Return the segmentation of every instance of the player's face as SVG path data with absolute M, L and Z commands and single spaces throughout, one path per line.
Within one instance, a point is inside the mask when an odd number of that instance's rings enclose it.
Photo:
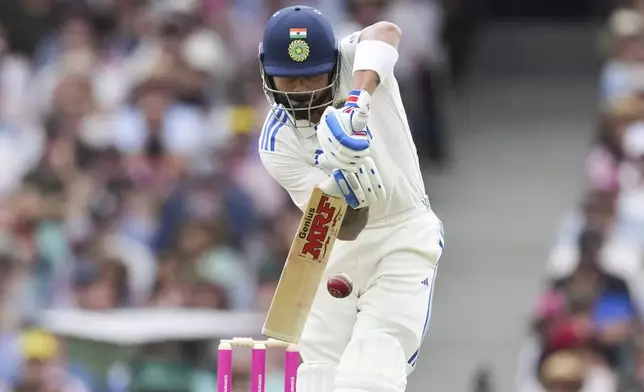
M 332 93 L 332 89 L 328 88 L 330 83 L 330 74 L 326 73 L 305 77 L 274 77 L 273 80 L 276 89 L 287 94 L 278 94 L 277 98 L 278 102 L 286 106 L 295 109 L 305 109 L 322 105 L 325 102 L 330 101 L 330 97 Z M 297 120 L 309 120 L 314 123 L 318 123 L 326 107 L 321 107 L 311 110 L 310 119 L 308 110 L 299 110 L 293 111 Z

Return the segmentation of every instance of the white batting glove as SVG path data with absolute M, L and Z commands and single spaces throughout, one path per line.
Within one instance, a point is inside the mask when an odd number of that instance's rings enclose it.
M 361 116 L 357 116 L 355 111 L 350 113 L 343 111 L 346 109 L 337 109 L 332 107 L 328 107 L 323 114 L 322 119 L 317 128 L 317 137 L 323 152 L 320 160 L 328 162 L 330 166 L 349 171 L 356 171 L 370 152 L 369 148 L 372 138 L 372 136 L 366 127 L 361 131 L 356 132 L 352 130 L 352 118 L 359 120 Z
M 370 206 L 374 206 L 386 199 L 387 193 L 382 179 L 373 159 L 367 156 L 364 163 L 355 173 L 362 188 L 364 190 L 367 201 Z
M 380 174 L 371 158 L 367 157 L 364 164 L 359 166 L 357 171 L 347 171 L 340 169 L 335 169 L 329 179 L 320 185 L 322 190 L 327 193 L 338 197 L 342 196 L 352 209 L 359 209 L 376 205 L 386 199 L 386 191 Z
M 340 109 L 345 115 L 343 121 L 344 125 L 354 133 L 366 132 L 366 129 L 368 124 L 371 101 L 371 95 L 365 90 L 351 90 L 344 105 Z

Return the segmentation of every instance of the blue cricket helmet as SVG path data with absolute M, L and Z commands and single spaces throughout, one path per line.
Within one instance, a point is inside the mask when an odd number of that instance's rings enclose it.
M 268 21 L 259 50 L 260 71 L 262 76 L 265 93 L 270 102 L 272 107 L 285 107 L 290 113 L 294 119 L 311 118 L 311 111 L 316 109 L 325 108 L 333 102 L 337 83 L 340 59 L 338 42 L 335 36 L 331 23 L 317 9 L 307 6 L 299 5 L 284 8 L 276 12 Z M 329 84 L 323 88 L 317 90 L 304 92 L 289 92 L 276 90 L 272 77 L 305 77 L 327 73 L 330 75 Z M 308 105 L 295 104 L 293 99 L 294 94 L 302 95 L 304 93 L 311 95 Z
M 260 51 L 260 59 L 267 75 L 289 77 L 308 76 L 332 72 L 337 65 L 338 53 L 338 45 L 330 22 L 316 9 L 306 6 L 291 6 L 283 9 L 275 13 L 267 23 Z

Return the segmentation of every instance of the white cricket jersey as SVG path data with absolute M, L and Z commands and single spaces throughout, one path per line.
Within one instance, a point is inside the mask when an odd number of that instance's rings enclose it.
M 369 224 L 402 213 L 418 206 L 425 196 L 425 190 L 419 165 L 417 151 L 411 135 L 405 111 L 402 102 L 397 81 L 392 76 L 379 86 L 372 96 L 370 115 L 368 127 L 374 138 L 370 147 L 370 154 L 380 172 L 387 194 L 387 200 L 375 207 L 370 208 Z M 269 111 L 259 141 L 259 151 L 262 162 L 269 173 L 289 194 L 296 205 L 301 209 L 305 208 L 313 188 L 327 179 L 334 168 L 321 165 L 317 160 L 322 151 L 313 127 L 293 127 L 289 121 L 285 110 Z M 345 98 L 353 86 L 353 63 L 360 33 L 355 33 L 342 40 L 340 45 L 341 65 L 339 80 L 339 87 L 336 98 Z

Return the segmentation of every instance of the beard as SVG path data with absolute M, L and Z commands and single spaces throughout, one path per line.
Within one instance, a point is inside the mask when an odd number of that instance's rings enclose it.
M 287 98 L 286 94 L 279 94 L 276 101 L 288 109 L 293 109 L 292 112 L 295 120 L 307 120 L 315 124 L 319 123 L 326 108 L 331 105 L 332 97 L 332 93 L 331 89 L 326 89 L 323 91 L 314 95 L 310 93 L 297 94 L 289 93 Z M 329 105 L 324 105 L 327 101 Z M 308 110 L 309 107 L 315 108 Z

